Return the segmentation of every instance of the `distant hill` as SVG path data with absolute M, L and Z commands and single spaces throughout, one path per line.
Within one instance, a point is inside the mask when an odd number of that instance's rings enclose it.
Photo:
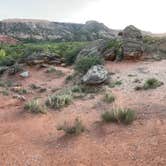
M 10 19 L 6 20 L 0 21 L 0 33 L 1 35 L 5 35 L 16 38 L 17 39 L 25 41 L 45 40 L 58 41 L 90 41 L 98 39 L 109 39 L 113 38 L 118 34 L 118 30 L 113 30 L 107 27 L 102 23 L 100 23 L 96 21 L 88 21 L 84 24 L 68 23 L 52 22 L 45 20 L 41 20 L 21 19 Z

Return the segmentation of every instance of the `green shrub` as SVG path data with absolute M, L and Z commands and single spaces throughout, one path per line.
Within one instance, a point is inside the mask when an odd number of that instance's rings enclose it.
M 71 50 L 67 53 L 64 55 L 64 60 L 67 65 L 71 65 L 75 62 L 76 58 L 82 47 L 77 47 L 79 48 L 75 48 Z
M 7 90 L 3 90 L 0 92 L 4 95 L 2 96 L 9 96 L 9 91 Z
M 3 81 L 4 80 L 0 80 L 0 87 L 12 87 L 13 85 L 13 81 L 9 80 Z
M 107 49 L 112 49 L 113 50 L 116 57 L 116 60 L 119 61 L 123 59 L 123 52 L 122 45 L 122 41 L 115 39 L 111 40 L 108 44 Z
M 83 74 L 85 74 L 92 66 L 96 65 L 100 65 L 104 63 L 104 61 L 101 57 L 97 56 L 85 56 L 81 57 L 76 61 L 75 66 L 75 70 Z
M 29 111 L 33 113 L 46 113 L 47 111 L 45 106 L 41 106 L 38 100 L 37 99 L 33 99 L 35 100 L 30 101 L 25 104 L 24 109 Z
M 5 87 L 6 85 L 6 83 L 4 81 L 0 80 L 0 87 Z
M 81 121 L 77 118 L 76 120 L 75 118 L 74 124 L 70 124 L 66 122 L 63 122 L 65 123 L 56 129 L 58 130 L 63 130 L 66 134 L 73 135 L 78 135 L 85 131 L 85 127 L 83 126 L 82 121 Z
M 115 96 L 111 93 L 107 93 L 104 95 L 104 99 L 103 100 L 108 103 L 111 103 L 115 101 Z
M 29 93 L 28 92 L 26 89 L 22 88 L 23 89 L 19 89 L 17 93 L 21 95 Z
M 154 89 L 164 84 L 162 82 L 157 80 L 158 79 L 153 78 L 149 78 L 151 79 L 146 80 L 143 86 L 143 89 L 146 90 L 150 89 Z
M 123 109 L 119 108 L 121 109 L 115 109 L 109 112 L 108 111 L 103 113 L 101 117 L 103 118 L 101 119 L 105 122 L 109 122 L 107 123 L 111 122 L 120 123 L 126 124 L 130 124 L 135 120 L 136 116 L 135 111 L 130 109 Z
M 33 83 L 33 84 L 30 85 L 31 88 L 35 90 L 38 89 L 42 88 L 41 87 Z
M 62 93 L 58 94 L 53 94 L 51 97 L 50 95 L 46 101 L 46 105 L 51 108 L 58 109 L 69 105 L 72 101 L 72 95 L 73 94 L 69 93 L 64 94 L 66 93 Z
M 122 81 L 118 80 L 119 81 L 112 81 L 108 86 L 111 88 L 115 88 L 113 87 L 120 86 L 122 83 Z
M 55 67 L 52 66 L 50 67 L 46 70 L 46 73 L 53 73 L 57 71 Z
M 24 70 L 22 68 L 18 63 L 15 63 L 15 64 L 11 66 L 8 70 L 8 74 L 10 75 L 14 75 Z

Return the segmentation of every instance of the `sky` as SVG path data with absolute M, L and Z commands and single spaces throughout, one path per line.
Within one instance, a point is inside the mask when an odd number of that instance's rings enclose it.
M 122 29 L 131 24 L 143 30 L 150 31 L 154 33 L 162 33 L 166 32 L 166 23 L 165 19 L 166 13 L 166 0 L 0 0 L 0 20 L 12 18 L 17 18 L 38 19 L 63 22 L 85 23 L 88 20 L 96 20 L 105 24 L 110 28 L 115 29 Z

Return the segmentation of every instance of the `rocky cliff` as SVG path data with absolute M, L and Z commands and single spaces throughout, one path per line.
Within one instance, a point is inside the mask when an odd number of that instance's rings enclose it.
M 103 24 L 95 21 L 89 21 L 84 24 L 66 23 L 53 22 L 37 20 L 5 20 L 0 22 L 0 35 L 5 35 L 16 38 L 17 39 L 27 41 L 39 40 L 46 41 L 44 40 L 61 41 L 90 41 L 98 39 L 109 39 L 113 38 L 117 35 L 118 31 L 110 29 Z

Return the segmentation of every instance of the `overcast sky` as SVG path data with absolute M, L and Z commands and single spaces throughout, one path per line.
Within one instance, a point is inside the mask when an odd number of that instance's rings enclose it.
M 53 21 L 72 22 L 83 23 L 89 20 L 96 20 L 102 22 L 108 26 L 113 29 L 123 29 L 127 25 L 132 24 L 143 30 L 150 31 L 156 33 L 161 33 L 166 32 L 166 23 L 165 19 L 166 15 L 166 0 L 0 0 L 0 19 L 15 18 L 24 18 L 41 19 L 45 19 Z

